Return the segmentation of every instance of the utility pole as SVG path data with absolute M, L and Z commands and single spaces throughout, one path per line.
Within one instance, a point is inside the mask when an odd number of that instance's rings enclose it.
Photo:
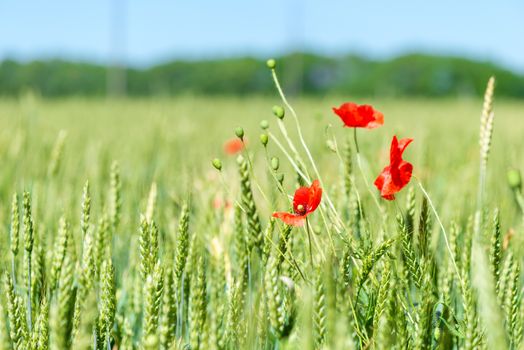
M 111 12 L 110 16 L 111 20 L 110 46 L 110 62 L 107 73 L 107 95 L 111 97 L 121 97 L 126 95 L 126 71 L 124 54 L 125 48 L 125 41 L 126 25 L 125 21 L 126 13 L 126 0 L 111 0 Z

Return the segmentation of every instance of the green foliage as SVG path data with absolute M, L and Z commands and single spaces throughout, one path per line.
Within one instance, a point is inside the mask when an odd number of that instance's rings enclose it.
M 277 70 L 283 74 L 287 90 L 294 92 L 301 91 L 310 94 L 346 94 L 390 96 L 437 96 L 478 95 L 483 92 L 486 79 L 493 74 L 498 80 L 498 92 L 499 96 L 524 97 L 524 77 L 518 74 L 491 63 L 481 62 L 458 57 L 434 56 L 423 54 L 410 54 L 383 61 L 378 61 L 354 55 L 333 58 L 304 53 L 295 53 L 279 58 Z M 267 69 L 260 60 L 251 57 L 200 61 L 173 61 L 145 69 L 127 68 L 127 93 L 132 96 L 171 95 L 183 93 L 221 95 L 241 95 L 258 93 L 269 94 L 272 90 L 271 82 L 267 78 Z M 107 93 L 107 68 L 99 65 L 56 60 L 21 63 L 11 60 L 0 61 L 0 95 L 18 95 L 30 89 L 40 92 L 44 96 L 54 97 L 71 95 L 92 96 L 101 96 Z

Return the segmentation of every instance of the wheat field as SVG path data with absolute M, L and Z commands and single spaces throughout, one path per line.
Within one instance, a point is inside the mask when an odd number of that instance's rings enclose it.
M 185 96 L 172 99 L 85 99 L 45 100 L 30 92 L 17 99 L 0 100 L 0 236 L 2 288 L 0 299 L 0 349 L 480 349 L 522 349 L 524 312 L 521 269 L 524 255 L 522 234 L 524 209 L 519 170 L 524 162 L 524 102 L 498 99 L 494 96 L 465 99 L 364 99 L 348 96 L 311 97 L 287 96 L 298 115 L 298 124 L 275 90 L 274 96 L 240 98 Z M 413 178 L 393 201 L 385 201 L 372 183 L 389 159 L 389 144 L 393 135 L 415 139 L 403 156 L 413 164 Z M 323 192 L 321 204 L 302 227 L 289 226 L 271 216 L 273 212 L 289 211 L 294 191 L 320 178 Z M 358 130 L 358 156 L 352 130 L 344 127 L 331 108 L 349 100 L 371 104 L 384 114 L 384 126 L 371 130 Z M 223 144 L 240 136 L 245 142 L 235 155 L 225 153 Z M 273 105 L 284 105 L 285 115 L 281 120 L 272 111 Z

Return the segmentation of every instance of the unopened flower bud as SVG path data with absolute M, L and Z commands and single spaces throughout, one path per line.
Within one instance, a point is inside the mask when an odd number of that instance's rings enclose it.
M 260 123 L 260 127 L 265 130 L 269 128 L 269 124 L 267 120 L 262 120 Z
M 508 183 L 512 190 L 515 190 L 519 191 L 521 190 L 522 182 L 520 171 L 517 169 L 509 169 L 507 173 L 507 179 Z
M 272 107 L 274 115 L 278 117 L 279 119 L 283 119 L 285 115 L 285 111 L 283 107 L 276 105 Z
M 275 69 L 276 65 L 276 63 L 275 59 L 268 59 L 266 62 L 267 67 L 270 69 Z
M 244 135 L 244 131 L 242 127 L 237 127 L 235 130 L 235 132 L 236 136 L 242 140 L 243 140 Z
M 222 167 L 222 164 L 220 159 L 216 158 L 214 160 L 213 158 L 212 165 L 219 171 L 221 171 Z
M 269 138 L 268 140 L 268 135 L 266 134 L 261 134 L 260 136 L 260 140 L 264 147 L 267 145 Z
M 284 180 L 284 174 L 282 173 L 280 173 L 276 175 L 276 177 L 279 183 L 282 185 L 282 184 Z
M 279 158 L 275 157 L 272 157 L 271 162 L 271 166 L 274 171 L 277 171 L 279 168 Z

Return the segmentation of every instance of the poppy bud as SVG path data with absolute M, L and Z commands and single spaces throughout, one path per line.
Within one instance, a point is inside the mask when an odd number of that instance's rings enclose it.
M 280 174 L 276 174 L 276 177 L 279 183 L 282 185 L 282 184 L 284 180 L 284 174 L 282 173 L 278 173 Z
M 322 232 L 322 230 L 320 226 L 318 225 L 314 225 L 313 227 L 312 225 L 312 230 L 315 235 L 320 235 Z
M 519 191 L 521 190 L 522 181 L 520 171 L 517 169 L 509 169 L 507 173 L 507 179 L 508 183 L 512 190 Z
M 265 130 L 269 128 L 269 124 L 267 120 L 262 120 L 260 123 L 260 127 Z
M 261 134 L 260 136 L 260 140 L 264 147 L 267 145 L 268 141 L 268 135 L 266 134 Z
M 279 159 L 276 157 L 272 157 L 271 162 L 271 166 L 274 171 L 277 171 L 279 168 Z
M 276 63 L 275 59 L 268 59 L 266 62 L 267 67 L 270 69 L 275 69 L 276 65 Z
M 272 107 L 274 115 L 278 117 L 279 119 L 283 119 L 285 115 L 285 111 L 283 107 L 276 105 Z
M 242 140 L 243 140 L 244 135 L 244 131 L 242 127 L 237 127 L 235 130 L 235 132 L 236 136 Z
M 221 171 L 222 167 L 222 164 L 220 159 L 216 158 L 214 160 L 213 158 L 212 165 L 219 171 Z

